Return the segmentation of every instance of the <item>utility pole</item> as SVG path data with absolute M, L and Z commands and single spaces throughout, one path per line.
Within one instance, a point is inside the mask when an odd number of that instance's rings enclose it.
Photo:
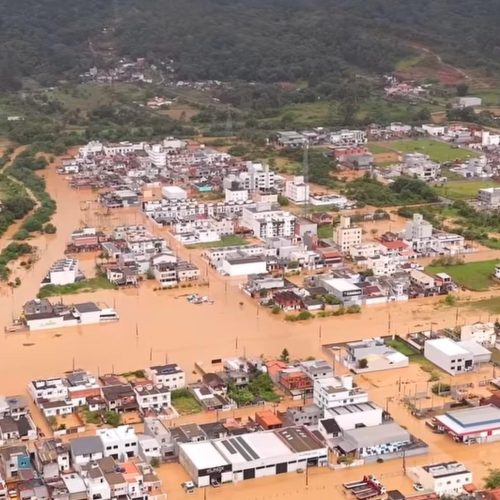
M 307 139 L 304 145 L 303 160 L 303 171 L 304 183 L 307 189 L 309 178 L 309 154 L 308 156 L 309 148 L 309 143 Z M 304 215 L 307 216 L 309 211 L 309 198 L 307 195 L 304 205 Z

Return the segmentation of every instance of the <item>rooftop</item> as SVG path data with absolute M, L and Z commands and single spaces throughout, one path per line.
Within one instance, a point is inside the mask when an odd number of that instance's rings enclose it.
M 492 405 L 481 406 L 446 412 L 446 414 L 437 416 L 436 419 L 447 428 L 458 435 L 482 432 L 493 429 L 500 429 L 500 409 Z
M 450 339 L 445 337 L 442 338 L 427 340 L 426 344 L 431 345 L 445 353 L 449 356 L 464 355 L 469 354 L 469 351 L 462 347 L 457 343 Z
M 446 462 L 424 466 L 421 467 L 435 478 L 444 477 L 456 474 L 469 473 L 470 471 L 466 468 L 464 464 L 456 461 L 452 461 L 450 462 Z

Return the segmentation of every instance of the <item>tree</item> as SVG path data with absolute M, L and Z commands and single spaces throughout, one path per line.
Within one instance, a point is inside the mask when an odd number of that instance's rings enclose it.
M 119 413 L 112 411 L 107 411 L 105 414 L 105 422 L 113 427 L 117 427 L 119 426 L 121 421 L 121 417 Z
M 150 462 L 150 465 L 154 468 L 158 468 L 160 465 L 160 461 L 157 457 L 153 457 Z
M 368 366 L 368 360 L 366 358 L 362 358 L 361 360 L 360 358 L 358 365 L 360 369 L 366 369 Z
M 286 196 L 279 194 L 278 197 L 278 202 L 280 206 L 288 206 L 289 204 L 289 200 Z
M 288 363 L 290 359 L 289 350 L 288 352 L 287 348 L 284 348 L 281 353 L 280 358 L 281 361 Z
M 495 468 L 497 469 L 490 469 L 489 472 L 488 476 L 484 478 L 485 483 L 485 487 L 488 489 L 493 489 L 500 488 L 500 468 Z
M 457 96 L 462 97 L 467 95 L 468 93 L 468 89 L 469 89 L 468 85 L 464 83 L 461 83 L 456 86 L 456 90 Z
M 55 234 L 57 230 L 56 226 L 51 223 L 47 223 L 44 227 L 43 229 L 44 233 L 49 234 Z

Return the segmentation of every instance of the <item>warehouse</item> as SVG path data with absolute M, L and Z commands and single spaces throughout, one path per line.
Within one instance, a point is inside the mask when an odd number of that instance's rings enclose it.
M 330 278 L 326 279 L 322 279 L 321 284 L 332 294 L 345 305 L 361 305 L 361 300 L 362 290 L 357 286 L 350 282 L 349 280 L 341 278 Z
M 443 370 L 452 375 L 463 373 L 472 370 L 474 366 L 474 357 L 472 353 L 449 338 L 439 338 L 437 339 L 427 340 L 424 345 L 424 357 Z
M 290 427 L 277 430 L 257 432 L 210 441 L 195 443 L 184 443 L 180 445 L 179 460 L 196 484 L 200 487 L 285 473 L 312 466 L 322 466 L 327 464 L 328 453 L 326 447 L 309 431 L 303 427 Z
M 492 405 L 487 405 L 476 407 L 447 412 L 443 415 L 435 417 L 439 428 L 443 429 L 449 433 L 456 441 L 467 443 L 496 441 L 500 440 L 500 409 Z

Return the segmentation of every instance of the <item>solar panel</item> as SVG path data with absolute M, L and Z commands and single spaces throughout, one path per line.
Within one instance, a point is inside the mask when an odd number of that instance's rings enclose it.
M 221 441 L 224 447 L 228 450 L 230 454 L 236 454 L 237 452 L 231 445 L 228 441 L 224 440 L 225 441 Z
M 256 453 L 248 444 L 242 437 L 237 437 L 238 442 L 239 442 L 252 457 L 254 459 L 258 459 L 260 458 Z
M 234 438 L 232 443 L 235 448 L 236 448 L 243 458 L 247 461 L 251 461 L 252 459 L 251 457 L 239 443 L 239 442 L 236 441 L 236 438 Z

